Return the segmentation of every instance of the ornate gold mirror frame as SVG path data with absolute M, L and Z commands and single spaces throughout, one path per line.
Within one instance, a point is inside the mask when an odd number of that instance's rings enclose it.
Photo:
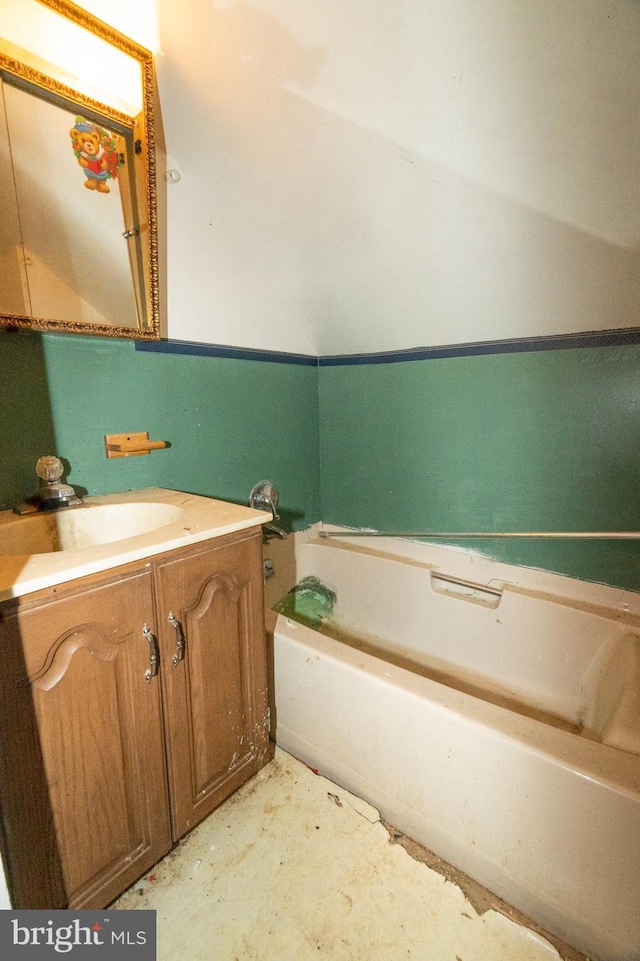
M 138 95 L 140 106 L 122 109 L 115 96 L 109 104 L 75 87 L 83 86 L 82 69 L 77 63 L 68 63 L 68 72 L 51 66 L 39 52 L 28 49 L 23 39 L 7 36 L 0 16 L 0 78 L 4 77 L 6 89 L 13 88 L 68 112 L 61 122 L 86 120 L 86 124 L 106 124 L 118 139 L 119 160 L 127 174 L 119 179 L 123 182 L 121 201 L 123 220 L 118 242 L 127 246 L 132 282 L 131 325 L 119 325 L 108 319 L 108 309 L 96 315 L 107 318 L 107 322 L 88 322 L 63 316 L 31 315 L 28 310 L 0 313 L 0 326 L 139 339 L 160 339 L 158 256 L 157 194 L 153 103 L 154 87 L 153 57 L 150 52 L 102 22 L 69 0 L 12 0 L 15 7 L 23 3 L 26 14 L 42 6 L 84 31 L 80 36 L 99 39 L 138 65 L 140 81 Z M 117 277 L 100 277 L 100 283 L 105 289 L 111 281 L 114 293 L 122 284 Z M 65 149 L 75 165 L 69 130 L 65 125 Z M 98 190 L 82 191 L 82 180 L 79 176 L 80 193 L 95 195 L 88 200 L 100 202 Z M 13 172 L 5 177 L 5 183 L 16 176 Z M 20 216 L 16 193 L 17 223 Z M 8 153 L 12 151 L 9 134 Z M 74 231 L 67 230 L 67 239 Z M 29 262 L 24 252 L 24 264 Z

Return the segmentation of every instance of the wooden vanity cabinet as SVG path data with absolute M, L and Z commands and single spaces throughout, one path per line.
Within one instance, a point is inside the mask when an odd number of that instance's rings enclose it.
M 0 677 L 0 794 L 8 876 L 15 908 L 97 907 L 106 904 L 170 848 L 160 686 L 145 681 L 150 647 L 141 629 L 154 621 L 151 570 L 147 569 L 90 578 L 3 604 L 0 610 L 2 669 Z
M 199 550 L 179 552 L 156 566 L 155 573 L 165 715 L 166 740 L 173 840 L 180 838 L 266 763 L 268 743 L 266 644 L 264 638 L 264 625 L 261 530 L 241 539 L 206 542 Z
M 0 604 L 0 795 L 3 852 L 14 908 L 95 908 L 105 906 L 168 851 L 173 843 L 267 762 L 266 680 L 260 528 L 219 538 Z

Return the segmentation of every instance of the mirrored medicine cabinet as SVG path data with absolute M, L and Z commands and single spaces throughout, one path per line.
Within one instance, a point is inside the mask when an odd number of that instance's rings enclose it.
M 153 105 L 153 55 L 67 0 L 2 0 L 0 7 L 0 279 L 0 326 L 154 340 L 160 337 L 158 262 L 157 199 Z

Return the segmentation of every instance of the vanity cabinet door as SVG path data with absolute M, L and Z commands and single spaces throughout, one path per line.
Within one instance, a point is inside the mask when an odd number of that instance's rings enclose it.
M 171 844 L 164 756 L 159 675 L 146 680 L 152 645 L 142 626 L 154 624 L 150 569 L 138 569 L 127 575 L 88 578 L 0 606 L 2 669 L 0 680 L 0 793 L 9 879 L 16 908 L 95 908 L 104 906 L 168 851 Z
M 174 841 L 185 834 L 266 763 L 268 743 L 266 660 L 263 601 L 261 531 L 255 531 L 218 538 L 156 567 L 156 588 L 161 652 L 169 778 Z

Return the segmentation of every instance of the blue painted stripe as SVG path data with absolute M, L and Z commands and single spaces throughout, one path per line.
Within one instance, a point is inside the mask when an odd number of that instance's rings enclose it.
M 310 355 L 197 343 L 176 340 L 148 341 L 135 341 L 135 349 L 140 351 L 179 354 L 322 367 L 332 366 L 382 364 L 460 357 L 596 347 L 624 346 L 640 344 L 640 327 L 633 328 L 559 335 L 447 345 L 429 348 L 416 348 L 404 350 L 370 353 L 315 356 Z
M 317 357 L 310 355 L 271 351 L 188 342 L 176 340 L 163 340 L 159 341 L 135 341 L 135 349 L 144 352 L 153 352 L 244 360 L 311 366 L 317 366 L 318 362 Z
M 391 352 L 345 355 L 324 356 L 319 358 L 319 366 L 332 366 L 394 363 L 471 356 L 476 356 L 540 351 L 640 344 L 640 328 L 574 334 L 561 335 L 449 345 L 431 348 L 420 348 Z

